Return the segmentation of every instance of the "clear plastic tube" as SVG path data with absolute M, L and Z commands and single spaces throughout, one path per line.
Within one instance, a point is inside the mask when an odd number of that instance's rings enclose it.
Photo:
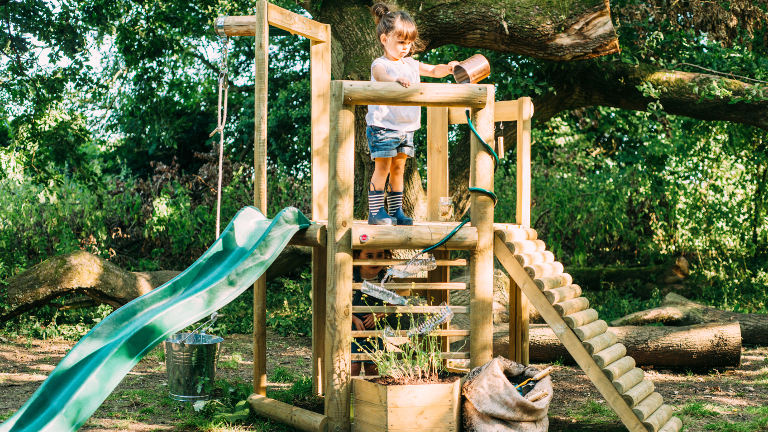
M 419 254 L 403 266 L 394 266 L 387 270 L 387 276 L 391 276 L 397 278 L 406 278 L 411 277 L 421 272 L 435 270 L 437 267 L 435 258 L 432 254 L 428 254 L 422 258 L 418 258 Z
M 445 302 L 440 305 L 444 307 L 438 311 L 439 312 L 415 328 L 408 331 L 407 334 L 410 337 L 417 334 L 428 334 L 437 328 L 441 324 L 453 318 L 454 314 L 447 306 Z
M 367 281 L 363 281 L 361 290 L 363 293 L 384 301 L 391 304 L 398 305 L 407 305 L 408 303 L 407 299 L 378 285 L 373 284 Z

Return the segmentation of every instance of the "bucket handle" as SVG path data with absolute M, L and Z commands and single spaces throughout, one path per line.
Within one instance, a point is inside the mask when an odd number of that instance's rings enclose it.
M 213 312 L 210 317 L 209 320 L 203 323 L 185 337 L 185 338 L 178 342 L 180 344 L 184 344 L 187 339 L 192 335 L 199 331 L 201 335 L 206 333 L 205 332 L 211 328 L 216 321 L 219 315 L 218 312 Z M 199 329 L 205 326 L 202 330 Z

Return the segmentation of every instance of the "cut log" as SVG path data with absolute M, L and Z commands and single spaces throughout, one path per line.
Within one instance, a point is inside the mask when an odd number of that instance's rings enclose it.
M 662 405 L 646 420 L 642 422 L 643 424 L 649 432 L 658 432 L 671 418 L 673 413 L 673 409 L 668 405 Z
M 687 260 L 683 257 L 678 257 L 675 261 L 653 266 L 628 268 L 577 268 L 569 267 L 569 271 L 577 281 L 590 289 L 599 289 L 601 282 L 612 282 L 621 283 L 631 280 L 650 282 L 667 285 L 681 283 L 689 274 Z
M 117 308 L 165 283 L 181 272 L 175 271 L 137 272 L 128 272 L 101 258 L 84 251 L 76 251 L 71 253 L 53 257 L 33 267 L 6 280 L 7 285 L 0 298 L 0 322 L 6 321 L 28 311 L 36 309 L 65 294 L 77 293 L 84 294 L 94 300 L 94 304 L 105 303 Z
M 637 406 L 633 408 L 633 411 L 641 422 L 644 421 L 654 413 L 663 403 L 663 397 L 658 392 L 654 392 L 642 401 Z
M 622 343 L 618 343 L 597 353 L 591 356 L 600 368 L 602 369 L 624 357 L 627 353 L 626 347 Z
M 597 311 L 593 309 L 590 309 L 582 311 L 569 315 L 568 315 L 563 318 L 566 323 L 569 327 L 574 328 L 580 327 L 597 321 L 599 317 Z
M 681 430 L 682 428 L 682 422 L 679 418 L 675 417 L 673 417 L 657 432 L 677 432 Z
M 568 300 L 555 304 L 554 307 L 560 316 L 569 315 L 586 310 L 589 306 L 589 301 L 584 297 L 580 297 Z
M 662 323 L 675 326 L 686 326 L 700 324 L 728 322 L 738 322 L 741 329 L 742 343 L 752 345 L 768 345 L 768 314 L 751 314 L 730 312 L 702 305 L 689 300 L 684 297 L 674 293 L 670 293 L 665 298 L 660 307 L 634 313 L 614 321 L 610 324 L 615 326 L 640 325 L 655 323 Z
M 554 304 L 569 300 L 580 296 L 582 292 L 581 288 L 577 285 L 569 285 L 567 286 L 544 291 L 544 295 L 550 303 L 550 304 Z
M 618 341 L 627 347 L 627 355 L 633 357 L 637 366 L 649 366 L 696 370 L 726 367 L 739 367 L 741 357 L 741 335 L 738 322 L 728 324 L 710 324 L 682 327 L 657 327 L 653 326 L 641 327 L 612 327 L 607 330 L 616 334 Z M 572 362 L 571 357 L 549 327 L 537 324 L 529 327 L 530 362 L 550 363 L 562 359 L 567 362 Z M 499 326 L 499 331 L 494 333 L 494 355 L 503 355 L 508 352 L 508 328 Z M 636 366 L 632 364 L 628 370 Z
M 639 404 L 642 400 L 649 396 L 654 391 L 655 387 L 652 381 L 644 380 L 624 393 L 623 392 L 622 397 L 627 404 L 632 408 Z
M 567 286 L 573 284 L 573 279 L 568 273 L 563 273 L 558 275 L 552 276 L 543 277 L 534 279 L 534 282 L 540 290 L 544 291 L 545 290 L 558 288 Z
M 524 267 L 527 274 L 533 279 L 545 277 L 555 276 L 559 274 L 563 273 L 564 268 L 561 262 L 551 262 L 550 263 L 532 264 Z
M 618 340 L 616 336 L 613 332 L 606 332 L 606 333 L 590 339 L 583 341 L 582 344 L 589 354 L 592 355 L 618 343 Z
M 587 340 L 597 336 L 606 332 L 608 327 L 606 322 L 602 320 L 598 320 L 589 324 L 573 329 L 574 333 L 578 336 L 581 341 Z
M 635 368 L 636 364 L 635 360 L 632 357 L 626 356 L 622 358 L 602 369 L 603 373 L 612 381 L 618 380 L 622 376 Z
M 622 394 L 627 392 L 630 389 L 641 382 L 644 377 L 644 372 L 639 368 L 635 368 L 622 375 L 612 383 L 618 392 Z

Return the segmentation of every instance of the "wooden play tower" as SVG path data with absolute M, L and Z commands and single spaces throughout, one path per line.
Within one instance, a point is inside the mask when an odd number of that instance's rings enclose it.
M 266 214 L 268 46 L 270 31 L 274 34 L 297 34 L 311 39 L 312 181 L 312 219 L 315 224 L 295 235 L 290 244 L 312 246 L 313 350 L 312 371 L 315 392 L 325 396 L 325 416 L 266 398 L 266 285 L 263 277 L 254 286 L 254 393 L 249 399 L 253 411 L 305 431 L 351 431 L 350 412 L 352 337 L 376 335 L 375 331 L 352 331 L 352 312 L 435 312 L 441 302 L 449 300 L 449 290 L 470 290 L 470 306 L 449 306 L 456 314 L 470 314 L 470 330 L 438 330 L 438 336 L 449 337 L 470 336 L 469 352 L 451 352 L 445 342 L 443 358 L 469 359 L 471 368 L 491 361 L 493 332 L 492 314 L 494 255 L 510 275 L 510 359 L 528 364 L 528 304 L 538 310 L 630 432 L 677 432 L 681 424 L 633 360 L 582 295 L 580 290 L 530 227 L 530 159 L 532 104 L 530 98 L 497 102 L 493 85 L 461 84 L 419 84 L 404 88 L 396 83 L 331 80 L 331 26 L 319 23 L 261 0 L 257 4 L 253 16 L 221 17 L 216 21 L 216 33 L 221 36 L 255 36 L 255 206 Z M 465 112 L 468 108 L 477 133 L 487 142 L 494 142 L 494 123 L 504 121 L 517 123 L 517 185 L 516 224 L 494 223 L 494 200 L 483 194 L 471 193 L 470 221 L 435 253 L 438 267 L 425 278 L 402 280 L 387 285 L 389 289 L 414 289 L 433 301 L 427 307 L 352 307 L 353 265 L 373 264 L 369 261 L 353 260 L 353 249 L 422 249 L 438 242 L 457 226 L 459 222 L 437 222 L 438 197 L 448 196 L 448 124 L 467 123 Z M 428 218 L 405 227 L 375 226 L 353 219 L 355 106 L 372 104 L 427 106 Z M 471 139 L 470 186 L 493 191 L 494 161 L 474 134 Z M 451 266 L 469 266 L 469 284 L 449 282 Z M 469 250 L 469 260 L 450 259 L 449 250 Z M 394 265 L 404 260 L 378 260 L 375 264 Z M 367 430 L 359 424 L 354 430 Z

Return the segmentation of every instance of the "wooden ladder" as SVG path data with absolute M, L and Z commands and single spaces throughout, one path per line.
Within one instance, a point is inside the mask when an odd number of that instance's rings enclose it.
M 626 347 L 618 342 L 615 334 L 606 330 L 608 326 L 605 321 L 599 320 L 597 311 L 590 309 L 588 300 L 581 296 L 581 287 L 573 284 L 571 276 L 565 273 L 562 264 L 554 260 L 554 256 L 541 240 L 518 240 L 517 232 L 498 228 L 494 240 L 494 253 L 502 265 L 583 370 L 630 432 L 678 432 L 682 426 L 681 420 L 673 415 L 673 408 L 664 404 L 662 396 L 654 390 L 654 384 L 644 378 L 644 372 L 636 367 L 634 359 L 626 355 Z

